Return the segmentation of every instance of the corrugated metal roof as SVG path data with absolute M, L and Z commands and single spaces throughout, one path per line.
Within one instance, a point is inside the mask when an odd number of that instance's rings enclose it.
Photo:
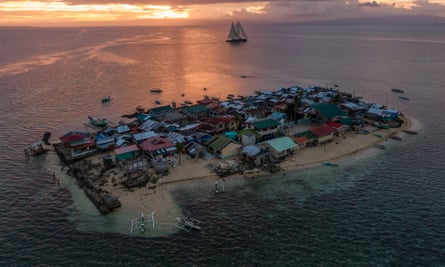
M 293 149 L 299 146 L 290 138 L 285 136 L 286 137 L 282 137 L 269 140 L 261 143 L 270 145 L 273 149 L 279 153 L 285 151 L 289 149 Z
M 318 103 L 316 104 L 312 104 L 311 107 L 318 111 L 323 117 L 327 119 L 331 119 L 337 116 L 345 116 L 348 114 L 347 113 L 343 111 L 335 105 L 334 104 L 326 103 Z
M 190 113 L 198 113 L 205 112 L 209 111 L 209 108 L 207 106 L 203 105 L 196 105 L 186 108 L 184 108 L 184 110 Z
M 130 152 L 139 151 L 139 147 L 137 145 L 133 144 L 134 145 L 123 146 L 125 147 L 116 148 L 114 151 L 116 155 L 124 154 Z
M 255 128 L 260 130 L 275 127 L 276 127 L 280 124 L 278 122 L 272 119 L 265 119 L 267 120 L 256 121 L 251 124 L 255 127 Z

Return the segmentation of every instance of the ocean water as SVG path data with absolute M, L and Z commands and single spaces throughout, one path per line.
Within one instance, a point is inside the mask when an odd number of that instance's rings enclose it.
M 257 266 L 445 266 L 445 181 L 443 108 L 445 104 L 445 33 L 442 25 L 420 25 L 288 25 L 272 26 L 244 25 L 250 39 L 246 44 L 232 45 L 224 42 L 228 29 L 221 27 L 48 28 L 0 28 L 0 132 L 0 217 L 0 265 L 5 266 Z M 51 131 L 53 140 L 70 130 L 82 130 L 88 116 L 103 116 L 117 123 L 123 114 L 133 113 L 138 105 L 153 107 L 156 100 L 166 103 L 198 100 L 206 95 L 224 98 L 228 94 L 247 95 L 259 90 L 270 90 L 293 85 L 329 85 L 338 84 L 342 90 L 362 96 L 368 101 L 396 107 L 413 120 L 418 136 L 402 134 L 403 141 L 387 140 L 387 151 L 372 149 L 341 161 L 339 168 L 315 168 L 288 174 L 227 184 L 226 193 L 215 196 L 206 184 L 196 187 L 177 187 L 172 196 L 182 211 L 206 221 L 206 227 L 199 233 L 184 232 L 153 238 L 147 238 L 106 231 L 107 227 L 114 222 L 105 218 L 102 227 L 88 224 L 101 216 L 93 210 L 89 218 L 77 216 L 86 203 L 76 204 L 79 198 L 72 189 L 76 185 L 70 180 L 63 180 L 60 186 L 52 183 L 51 170 L 63 171 L 50 154 L 26 161 L 22 152 L 25 146 L 41 138 L 45 131 Z M 399 99 L 390 88 L 402 88 L 409 101 Z M 99 102 L 105 95 L 114 99 L 105 106 Z M 150 94 L 150 88 L 163 88 L 163 94 Z

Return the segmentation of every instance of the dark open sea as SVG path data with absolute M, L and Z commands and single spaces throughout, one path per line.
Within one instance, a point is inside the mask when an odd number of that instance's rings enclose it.
M 255 26 L 246 24 L 244 28 L 249 36 L 248 43 L 236 45 L 224 43 L 229 27 L 201 28 L 197 27 L 71 28 L 0 28 L 0 219 L 0 266 L 321 266 L 445 266 L 445 127 L 444 118 L 445 96 L 445 25 L 307 25 Z M 52 132 L 52 142 L 69 130 L 82 130 L 88 116 L 102 116 L 117 122 L 122 114 L 133 113 L 138 105 L 153 107 L 156 100 L 166 103 L 198 100 L 206 95 L 224 98 L 227 94 L 248 95 L 258 90 L 274 90 L 280 87 L 339 84 L 341 90 L 363 96 L 367 102 L 376 102 L 399 109 L 413 120 L 418 135 L 401 134 L 403 141 L 386 140 L 387 150 L 371 149 L 341 162 L 338 168 L 315 168 L 284 176 L 272 176 L 229 185 L 225 193 L 214 197 L 206 186 L 178 189 L 173 194 L 181 210 L 206 221 L 206 227 L 199 233 L 181 232 L 166 236 L 146 238 L 107 231 L 107 224 L 97 227 L 78 227 L 89 223 L 87 219 L 77 216 L 78 210 L 72 193 L 73 181 L 63 180 L 61 186 L 54 185 L 49 169 L 61 169 L 51 153 L 26 161 L 23 152 L 25 146 L 40 139 L 45 131 Z M 390 88 L 402 88 L 409 100 L 400 100 Z M 110 96 L 114 99 L 106 105 L 100 103 L 103 96 Z M 150 94 L 151 88 L 163 88 L 163 94 Z M 89 220 L 102 216 L 95 210 Z

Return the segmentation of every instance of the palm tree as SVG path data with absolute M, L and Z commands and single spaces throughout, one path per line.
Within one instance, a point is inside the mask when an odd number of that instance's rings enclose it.
M 293 121 L 295 119 L 295 115 L 296 105 L 295 103 L 288 103 L 286 107 L 285 112 L 289 119 Z
M 176 143 L 176 147 L 178 158 L 178 163 L 180 166 L 181 162 L 181 153 L 184 153 L 185 152 L 185 148 L 183 144 L 179 142 Z
M 237 114 L 235 114 L 232 119 L 235 123 L 237 128 L 236 130 L 239 130 L 240 123 L 241 119 L 239 115 Z

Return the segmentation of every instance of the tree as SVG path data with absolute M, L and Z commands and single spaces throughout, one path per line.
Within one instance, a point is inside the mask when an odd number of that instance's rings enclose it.
M 178 158 L 178 163 L 180 166 L 181 162 L 181 153 L 185 153 L 185 148 L 183 144 L 179 142 L 176 143 L 176 147 Z
M 288 103 L 286 107 L 285 112 L 288 118 L 293 121 L 295 118 L 295 113 L 296 107 L 295 103 Z

